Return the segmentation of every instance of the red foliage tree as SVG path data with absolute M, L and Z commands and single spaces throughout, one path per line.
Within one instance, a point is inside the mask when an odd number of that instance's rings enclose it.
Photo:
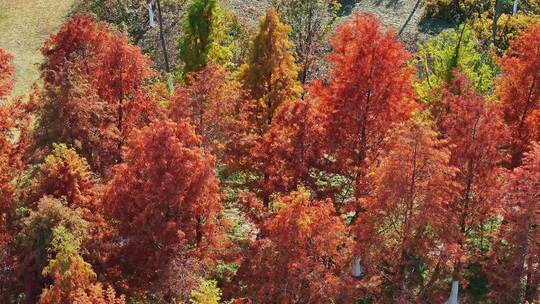
M 97 95 L 96 91 L 87 81 L 83 79 L 77 71 L 67 73 L 69 74 L 58 83 L 53 84 L 45 83 L 45 90 L 33 99 L 37 116 L 37 127 L 34 133 L 36 147 L 48 147 L 52 143 L 61 142 L 76 148 L 81 155 L 87 158 L 94 169 L 103 172 L 106 167 L 114 163 L 118 156 L 118 144 L 121 139 L 120 133 L 114 124 L 114 111 Z
M 374 191 L 366 198 L 366 211 L 360 215 L 354 228 L 358 246 L 358 253 L 365 266 L 366 280 L 378 281 L 387 286 L 386 291 L 378 296 L 385 302 L 393 302 L 406 303 L 426 300 L 424 292 L 430 288 L 429 282 L 436 282 L 439 272 L 434 271 L 439 260 L 441 253 L 434 250 L 440 243 L 440 236 L 445 224 L 441 216 L 448 201 L 454 197 L 457 188 L 453 180 L 457 170 L 450 165 L 450 152 L 445 146 L 445 142 L 438 139 L 438 135 L 427 122 L 409 122 L 397 127 L 388 140 L 388 152 L 383 153 L 380 163 L 374 164 L 367 172 Z M 429 277 L 424 281 L 419 270 L 422 265 L 427 267 Z
M 333 163 L 339 174 L 351 180 L 354 185 L 353 190 L 357 199 L 367 193 L 364 176 L 369 163 L 377 157 L 381 150 L 381 143 L 393 124 L 401 122 L 408 118 L 411 110 L 410 101 L 412 95 L 411 80 L 412 70 L 407 67 L 408 54 L 397 40 L 393 30 L 384 31 L 380 23 L 374 16 L 355 13 L 338 27 L 332 40 L 333 52 L 328 59 L 330 67 L 328 84 L 316 83 L 312 93 L 320 102 L 321 111 L 325 116 L 327 162 Z
M 523 154 L 531 141 L 540 141 L 540 22 L 532 25 L 524 32 L 513 41 L 510 48 L 500 62 L 503 73 L 499 81 L 498 92 L 500 97 L 502 110 L 504 114 L 504 120 L 509 127 L 512 135 L 511 147 L 512 157 L 511 168 L 519 166 Z
M 0 49 L 0 101 L 5 97 L 10 94 L 13 87 L 13 83 L 14 81 L 13 77 L 14 67 L 11 65 L 12 57 L 9 53 L 6 52 L 2 49 Z
M 91 156 L 90 161 L 103 162 L 105 166 L 110 166 L 112 161 L 117 162 L 121 160 L 121 148 L 125 140 L 133 129 L 147 124 L 151 118 L 159 113 L 157 104 L 150 99 L 145 83 L 154 75 L 149 66 L 149 59 L 141 53 L 138 47 L 129 44 L 127 40 L 121 33 L 110 30 L 105 23 L 95 21 L 87 15 L 78 14 L 66 23 L 57 34 L 51 37 L 44 45 L 41 51 L 46 58 L 41 67 L 45 88 L 43 95 L 44 111 L 40 129 L 45 135 L 45 145 L 58 140 L 69 143 L 75 142 L 82 147 L 75 145 L 83 156 Z M 70 122 L 72 126 L 71 131 L 62 130 L 65 122 Z M 97 140 L 96 133 L 104 136 Z M 55 125 L 59 128 L 49 128 Z
M 10 92 L 13 85 L 13 79 L 12 74 L 14 70 L 11 64 L 12 56 L 1 49 L 0 50 L 0 269 L 8 269 L 6 264 L 10 263 L 8 256 L 8 245 L 12 239 L 8 231 L 8 227 L 14 206 L 13 199 L 14 189 L 12 181 L 16 173 L 17 166 L 13 166 L 18 163 L 19 158 L 12 144 L 10 133 L 15 123 L 13 115 L 14 107 L 4 103 L 4 99 Z M 0 294 L 7 294 L 4 285 L 7 289 L 7 282 L 9 279 L 9 274 L 5 274 L 4 271 L 0 271 Z
M 540 220 L 540 206 L 539 202 L 540 196 L 540 143 L 534 143 L 524 157 L 522 166 L 515 169 L 507 175 L 505 186 L 501 190 L 504 209 L 504 220 L 501 227 L 500 238 L 495 246 L 493 258 L 493 263 L 489 265 L 491 298 L 494 303 L 535 303 L 540 301 L 540 295 L 538 291 L 538 286 L 540 279 L 540 231 L 538 227 Z
M 247 296 L 258 302 L 287 303 L 327 303 L 336 300 L 344 300 L 349 295 L 347 289 L 351 286 L 349 281 L 348 260 L 350 245 L 350 240 L 347 235 L 347 230 L 344 224 L 336 213 L 331 202 L 327 201 L 311 201 L 307 192 L 298 192 L 282 198 L 276 204 L 277 212 L 274 217 L 267 220 L 261 228 L 264 238 L 254 241 L 239 270 L 238 277 L 241 284 L 245 284 Z
M 236 117 L 239 105 L 239 84 L 233 80 L 228 73 L 214 66 L 210 65 L 205 69 L 201 71 L 192 73 L 188 75 L 185 84 L 177 87 L 170 103 L 169 110 L 169 115 L 173 121 L 178 121 L 184 119 L 189 120 L 194 127 L 196 132 L 202 139 L 202 145 L 220 159 L 222 159 L 226 146 L 230 145 L 230 141 L 232 137 L 231 131 L 238 130 L 238 121 Z
M 66 145 L 62 145 L 53 144 L 53 150 L 45 159 L 43 163 L 39 165 L 29 188 L 29 192 L 28 204 L 31 205 L 39 200 L 42 196 L 49 196 L 60 199 L 64 198 L 70 207 L 77 208 L 88 208 L 94 211 L 97 211 L 93 205 L 95 202 L 95 189 L 96 181 L 85 159 L 79 156 L 73 149 L 69 149 Z
M 124 164 L 119 165 L 115 170 L 115 175 L 108 185 L 104 198 L 104 204 L 109 206 L 111 216 L 115 219 L 119 233 L 118 241 L 120 264 L 124 274 L 133 288 L 153 289 L 160 284 L 159 279 L 178 257 L 194 258 L 204 265 L 212 265 L 217 257 L 217 250 L 225 244 L 222 234 L 219 216 L 222 209 L 220 202 L 218 183 L 214 174 L 214 160 L 201 149 L 201 142 L 190 125 L 185 122 L 160 121 L 152 124 L 138 132 L 129 142 Z
M 324 131 L 321 126 L 322 118 L 313 101 L 308 96 L 303 100 L 295 100 L 287 101 L 277 109 L 270 129 L 264 136 L 261 142 L 256 143 L 252 151 L 251 157 L 257 160 L 255 169 L 260 177 L 253 187 L 263 199 L 269 197 L 274 193 L 285 194 L 295 190 L 301 185 L 308 187 L 314 191 L 318 190 L 315 179 L 310 176 L 310 169 L 316 165 L 321 156 Z
M 483 238 L 484 224 L 497 213 L 496 187 L 501 173 L 501 164 L 505 158 L 499 149 L 507 139 L 507 134 L 499 111 L 494 105 L 486 102 L 483 97 L 477 94 L 468 80 L 460 73 L 456 71 L 454 79 L 445 90 L 443 102 L 446 112 L 442 114 L 441 118 L 438 124 L 440 132 L 448 141 L 451 153 L 451 164 L 460 170 L 455 178 L 458 189 L 458 194 L 454 199 L 450 200 L 445 213 L 446 221 L 446 240 L 456 252 L 454 261 L 453 280 L 457 281 L 461 280 L 463 264 L 468 259 L 474 259 L 481 249 L 469 242 L 472 236 Z

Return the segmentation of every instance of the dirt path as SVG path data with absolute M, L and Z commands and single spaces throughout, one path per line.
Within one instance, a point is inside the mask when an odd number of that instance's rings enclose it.
M 14 57 L 14 63 L 16 70 L 15 76 L 17 80 L 14 93 L 16 95 L 22 95 L 26 93 L 35 81 L 39 78 L 38 67 L 42 59 L 39 50 L 42 44 L 49 35 L 58 29 L 63 22 L 71 7 L 75 0 L 17 0 L 13 1 L 5 0 L 0 0 L 0 47 L 11 53 Z

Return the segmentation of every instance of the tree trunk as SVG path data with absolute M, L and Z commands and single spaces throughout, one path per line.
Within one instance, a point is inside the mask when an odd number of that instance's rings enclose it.
M 157 5 L 159 16 L 159 20 L 160 38 L 163 50 L 165 63 L 166 72 L 169 73 L 170 71 L 169 61 L 168 54 L 164 37 L 163 26 L 163 19 L 161 7 L 160 2 L 160 0 L 157 0 Z
M 518 12 L 518 8 L 519 0 L 514 0 L 513 11 L 513 16 L 517 16 Z
M 154 1 L 150 0 L 147 5 L 148 12 L 149 16 L 149 21 L 148 25 L 151 29 L 154 25 L 154 15 L 153 6 L 153 2 Z
M 452 284 L 450 296 L 448 300 L 448 304 L 458 304 L 458 299 L 459 285 L 459 281 L 453 279 Z
M 495 5 L 493 18 L 492 35 L 492 41 L 493 45 L 496 45 L 497 28 L 497 24 L 499 17 L 499 12 L 500 8 L 499 8 L 501 0 L 495 0 Z

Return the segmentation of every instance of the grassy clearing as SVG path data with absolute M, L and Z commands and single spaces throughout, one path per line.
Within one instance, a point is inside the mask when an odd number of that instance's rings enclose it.
M 39 50 L 42 44 L 49 35 L 58 29 L 64 20 L 75 0 L 24 0 L 6 1 L 0 0 L 0 47 L 11 53 L 14 57 L 14 63 L 16 70 L 16 83 L 14 95 L 24 95 L 39 77 L 38 68 L 42 59 Z

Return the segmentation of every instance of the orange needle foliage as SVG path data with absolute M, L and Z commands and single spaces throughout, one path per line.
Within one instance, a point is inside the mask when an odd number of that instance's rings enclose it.
M 126 277 L 132 278 L 131 285 L 135 288 L 150 288 L 167 269 L 175 257 L 185 256 L 198 259 L 204 265 L 212 265 L 218 256 L 217 250 L 226 244 L 222 234 L 219 217 L 222 207 L 220 201 L 218 184 L 214 172 L 214 159 L 207 155 L 201 147 L 201 142 L 190 125 L 185 122 L 176 123 L 166 120 L 151 124 L 140 131 L 129 141 L 124 163 L 116 167 L 114 177 L 107 186 L 104 202 L 110 210 L 110 214 L 116 221 L 119 234 L 118 241 L 120 263 Z
M 290 27 L 280 21 L 276 11 L 271 8 L 261 20 L 258 33 L 253 41 L 248 62 L 240 68 L 240 78 L 244 89 L 254 104 L 250 109 L 252 126 L 250 131 L 259 135 L 263 135 L 271 125 L 276 110 L 284 101 L 298 98 L 301 91 L 301 86 L 297 79 L 298 75 L 298 69 L 291 51 L 292 43 L 289 39 Z
M 510 129 L 512 137 L 512 157 L 511 168 L 516 167 L 520 164 L 522 155 L 527 149 L 528 144 L 532 141 L 540 141 L 540 46 L 538 42 L 540 39 L 540 23 L 536 23 L 515 39 L 511 44 L 510 48 L 500 62 L 503 73 L 499 81 L 498 92 L 500 97 L 502 110 L 504 114 L 504 120 Z
M 482 96 L 477 94 L 469 81 L 460 73 L 456 71 L 453 80 L 445 90 L 443 100 L 445 111 L 442 115 L 438 126 L 441 133 L 448 141 L 451 153 L 451 164 L 460 170 L 455 178 L 458 188 L 458 195 L 448 203 L 445 215 L 446 219 L 446 240 L 452 244 L 449 248 L 457 248 L 455 259 L 453 281 L 460 281 L 463 262 L 467 259 L 474 259 L 477 251 L 465 242 L 472 236 L 482 237 L 484 223 L 497 214 L 498 203 L 495 197 L 495 191 L 502 171 L 500 166 L 505 157 L 499 149 L 507 141 L 507 134 L 500 113 L 495 105 L 486 102 Z
M 321 126 L 323 119 L 310 97 L 306 96 L 304 100 L 299 99 L 286 102 L 277 109 L 272 125 L 268 132 L 264 135 L 263 140 L 254 147 L 252 157 L 258 159 L 256 171 L 263 177 L 258 180 L 256 187 L 262 197 L 268 197 L 275 193 L 286 194 L 297 189 L 300 184 L 316 191 L 315 179 L 310 176 L 310 169 L 317 164 L 322 149 L 323 137 L 324 132 Z
M 13 75 L 14 69 L 11 63 L 13 57 L 2 49 L 0 49 L 0 101 L 8 95 L 9 95 L 13 87 L 13 81 L 14 83 Z
M 1 49 L 0 50 L 0 268 L 7 268 L 10 262 L 7 255 L 8 244 L 11 242 L 12 238 L 8 232 L 9 226 L 14 208 L 13 200 L 14 190 L 14 186 L 12 182 L 16 174 L 17 165 L 20 164 L 20 157 L 12 143 L 10 133 L 15 124 L 13 113 L 16 109 L 12 105 L 4 104 L 4 98 L 9 95 L 13 86 L 13 79 L 12 75 L 14 70 L 11 64 L 12 56 Z M 3 282 L 6 277 L 0 274 L 0 293 L 4 293 L 4 286 L 8 289 L 7 282 Z
M 64 145 L 58 145 L 54 144 L 52 153 L 45 158 L 44 163 L 40 164 L 29 188 L 30 196 L 28 200 L 28 205 L 35 204 L 42 196 L 49 196 L 60 199 L 64 197 L 69 206 L 75 208 L 87 208 L 96 211 L 92 205 L 95 194 L 95 181 L 88 164 L 85 159 L 78 156 L 76 152 Z
M 276 203 L 279 210 L 273 218 L 266 220 L 262 228 L 264 238 L 254 241 L 239 270 L 240 282 L 246 285 L 245 291 L 250 298 L 258 302 L 273 303 L 327 303 L 334 299 L 346 298 L 348 294 L 346 290 L 349 283 L 348 260 L 350 242 L 345 225 L 336 213 L 331 202 L 327 201 L 311 201 L 307 192 L 296 192 L 282 198 Z
M 524 157 L 522 166 L 515 169 L 507 175 L 507 182 L 501 190 L 504 209 L 504 221 L 501 228 L 501 234 L 494 253 L 494 263 L 490 265 L 495 270 L 491 273 L 490 282 L 493 291 L 491 299 L 495 303 L 520 303 L 525 302 L 534 303 L 539 300 L 538 285 L 540 281 L 540 231 L 538 227 L 540 223 L 540 143 L 533 143 Z
M 393 125 L 408 119 L 411 109 L 410 101 L 412 97 L 411 78 L 413 70 L 406 66 L 409 55 L 404 49 L 392 30 L 384 31 L 378 20 L 374 16 L 355 13 L 338 27 L 332 40 L 333 52 L 328 59 L 330 67 L 328 84 L 317 83 L 312 94 L 319 99 L 321 111 L 325 116 L 325 123 L 327 144 L 325 150 L 341 173 L 355 182 L 355 197 L 358 198 L 367 191 L 364 178 L 368 163 L 378 156 L 382 147 L 381 143 Z
M 150 67 L 148 58 L 142 55 L 138 47 L 129 44 L 126 38 L 120 33 L 112 31 L 102 22 L 95 21 L 87 15 L 80 14 L 75 16 L 64 25 L 57 34 L 51 37 L 45 44 L 41 50 L 46 59 L 41 68 L 45 87 L 38 105 L 40 114 L 37 137 L 39 146 L 46 146 L 54 142 L 63 142 L 74 146 L 83 156 L 88 157 L 93 167 L 103 172 L 107 167 L 121 160 L 121 147 L 133 129 L 147 124 L 151 119 L 159 114 L 157 104 L 149 98 L 148 89 L 145 83 L 154 75 Z
M 434 269 L 440 254 L 436 249 L 440 243 L 440 236 L 446 224 L 440 215 L 444 212 L 446 204 L 454 197 L 457 188 L 453 180 L 457 170 L 450 165 L 450 151 L 445 147 L 446 143 L 438 138 L 437 134 L 427 122 L 407 122 L 395 129 L 387 140 L 388 151 L 383 153 L 380 163 L 373 165 L 368 172 L 368 177 L 373 185 L 373 191 L 366 200 L 366 212 L 362 213 L 354 227 L 359 253 L 366 267 L 367 277 L 378 277 L 383 272 L 387 274 L 381 282 L 390 285 L 382 300 L 390 302 L 394 299 L 399 299 L 400 303 L 416 302 L 417 296 L 422 300 L 424 287 L 421 283 L 423 279 L 417 268 L 422 264 Z
M 220 69 L 211 65 L 201 71 L 188 74 L 185 84 L 177 87 L 171 101 L 169 108 L 169 115 L 174 121 L 178 121 L 182 119 L 188 119 L 194 127 L 197 135 L 201 136 L 203 147 L 207 149 L 220 160 L 223 159 L 225 147 L 230 144 L 231 136 L 233 131 L 238 131 L 239 123 L 235 116 L 238 111 L 240 96 L 239 88 L 237 82 L 233 81 L 226 71 Z

